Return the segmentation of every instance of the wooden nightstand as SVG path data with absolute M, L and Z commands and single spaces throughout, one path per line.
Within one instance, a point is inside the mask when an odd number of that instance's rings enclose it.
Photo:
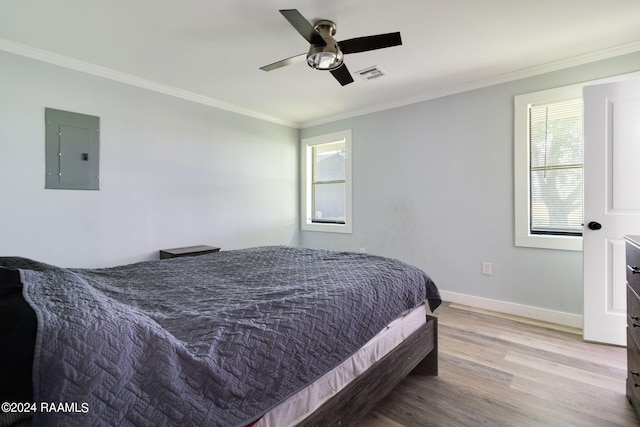
M 203 245 L 196 246 L 183 247 L 179 248 L 165 249 L 159 251 L 160 259 L 164 259 L 180 257 L 193 256 L 201 255 L 220 251 L 220 247 L 215 247 Z

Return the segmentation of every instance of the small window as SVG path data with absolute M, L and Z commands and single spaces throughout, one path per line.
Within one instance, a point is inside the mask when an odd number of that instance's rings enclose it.
M 530 209 L 530 233 L 542 235 L 564 235 L 581 236 L 583 219 L 583 154 L 582 97 L 559 102 L 529 105 L 529 155 Z
M 304 180 L 302 187 L 303 214 L 302 229 L 306 230 L 351 233 L 351 131 L 344 131 L 335 133 L 308 138 L 302 140 L 302 176 Z
M 515 110 L 514 123 L 515 241 L 516 246 L 571 250 L 582 250 L 583 198 L 583 175 L 582 84 L 517 96 L 514 101 Z
M 345 198 L 346 188 L 346 145 L 344 140 L 341 141 L 321 144 L 310 147 L 312 160 L 312 199 L 311 222 L 316 223 L 326 223 L 345 224 L 346 214 Z

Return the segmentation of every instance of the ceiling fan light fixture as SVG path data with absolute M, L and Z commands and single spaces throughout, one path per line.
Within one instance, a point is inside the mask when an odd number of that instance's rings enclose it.
M 315 23 L 314 28 L 325 42 L 325 45 L 315 44 L 311 44 L 307 57 L 307 62 L 310 67 L 320 70 L 331 70 L 339 68 L 343 63 L 343 54 L 336 41 L 333 37 L 336 32 L 336 26 L 334 22 L 327 20 L 321 20 Z
M 343 53 L 338 49 L 327 49 L 328 46 L 311 46 L 310 50 L 307 56 L 307 62 L 310 67 L 320 70 L 330 70 L 338 68 L 343 65 Z

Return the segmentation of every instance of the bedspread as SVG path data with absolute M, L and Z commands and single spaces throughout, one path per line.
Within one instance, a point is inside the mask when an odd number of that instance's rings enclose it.
M 428 300 L 433 310 L 441 302 L 436 286 L 424 272 L 396 260 L 358 253 L 346 253 L 279 246 L 247 249 L 99 269 L 65 269 L 20 258 L 0 258 L 0 265 L 21 269 L 24 296 L 37 313 L 38 325 L 33 371 L 34 401 L 72 404 L 71 411 L 39 412 L 34 415 L 34 425 L 172 425 L 241 426 L 249 423 L 344 360 L 400 314 Z

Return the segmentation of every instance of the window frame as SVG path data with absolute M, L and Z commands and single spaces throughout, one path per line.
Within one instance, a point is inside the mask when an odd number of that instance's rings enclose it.
M 632 72 L 551 89 L 514 96 L 514 180 L 515 218 L 515 246 L 578 251 L 583 251 L 582 236 L 550 235 L 534 235 L 529 232 L 530 211 L 529 206 L 530 195 L 529 168 L 530 162 L 528 136 L 529 129 L 528 120 L 528 105 L 538 103 L 550 103 L 578 97 L 583 98 L 583 87 L 591 85 L 608 83 L 640 78 L 640 71 Z
M 352 233 L 352 138 L 351 129 L 301 139 L 301 144 L 301 218 L 301 230 L 306 231 L 326 232 L 341 233 Z M 312 174 L 313 170 L 312 163 L 314 146 L 338 142 L 344 141 L 345 145 L 345 219 L 344 223 L 313 222 L 313 217 L 312 213 L 313 205 L 313 189 L 312 182 L 313 178 Z
M 515 246 L 577 251 L 582 251 L 583 245 L 582 236 L 572 235 L 532 233 L 530 229 L 531 212 L 530 207 L 530 154 L 529 131 L 529 106 L 537 104 L 546 104 L 565 101 L 578 98 L 583 99 L 582 90 L 588 83 L 583 83 L 530 93 L 514 96 L 514 178 L 515 218 Z

